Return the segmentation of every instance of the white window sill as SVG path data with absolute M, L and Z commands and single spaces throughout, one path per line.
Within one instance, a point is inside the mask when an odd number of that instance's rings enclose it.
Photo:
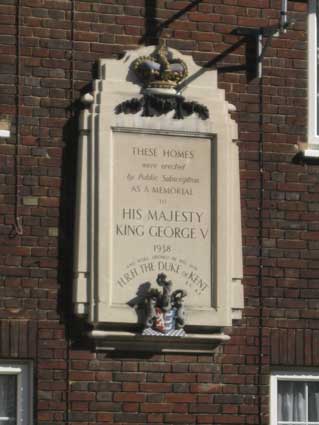
M 312 148 L 308 149 L 307 149 L 303 151 L 304 157 L 309 158 L 319 158 L 319 148 L 315 149 L 310 149 Z
M 0 138 L 6 138 L 10 137 L 10 131 L 8 130 L 0 130 Z
M 301 151 L 305 158 L 319 158 L 319 137 L 317 136 L 313 137 L 312 136 L 309 140 L 309 143 L 302 144 L 300 147 L 300 151 Z

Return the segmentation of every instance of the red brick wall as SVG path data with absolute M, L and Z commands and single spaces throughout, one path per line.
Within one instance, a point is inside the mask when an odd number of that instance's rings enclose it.
M 13 120 L 13 133 L 11 139 L 0 139 L 0 229 L 1 233 L 0 260 L 0 358 L 33 358 L 35 367 L 35 424 L 153 424 L 157 423 L 210 424 L 268 424 L 268 381 L 271 368 L 283 366 L 319 366 L 319 292 L 318 288 L 319 268 L 319 167 L 296 161 L 297 143 L 306 141 L 306 3 L 289 0 L 289 17 L 296 20 L 294 27 L 272 41 L 265 55 L 263 81 L 252 78 L 253 43 L 231 33 L 234 28 L 267 26 L 278 23 L 280 0 L 201 0 L 191 7 L 188 1 L 148 0 L 145 20 L 144 0 L 20 0 L 20 18 L 16 0 L 0 0 L 0 114 L 8 114 Z M 82 335 L 86 327 L 75 322 L 71 314 L 72 256 L 77 115 L 79 94 L 88 90 L 95 75 L 95 61 L 102 57 L 115 57 L 122 52 L 154 39 L 152 28 L 157 23 L 163 29 L 162 35 L 170 46 L 192 55 L 199 65 L 211 61 L 219 70 L 219 85 L 226 90 L 227 99 L 236 105 L 237 111 L 234 115 L 239 127 L 245 278 L 245 318 L 227 331 L 233 338 L 212 355 L 157 355 L 151 356 L 95 353 Z M 23 235 L 14 231 L 15 215 L 22 218 Z M 15 135 L 19 124 L 19 138 Z M 14 120 L 18 111 L 20 120 Z

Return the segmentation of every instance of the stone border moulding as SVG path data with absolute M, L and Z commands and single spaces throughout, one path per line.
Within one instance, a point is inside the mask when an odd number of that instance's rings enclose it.
M 99 61 L 99 79 L 94 80 L 93 92 L 81 97 L 85 108 L 81 111 L 79 130 L 73 297 L 75 315 L 86 319 L 91 326 L 89 334 L 98 350 L 132 350 L 150 352 L 183 352 L 204 353 L 211 352 L 221 343 L 231 339 L 222 329 L 232 325 L 232 321 L 240 319 L 243 306 L 241 218 L 240 207 L 239 164 L 237 125 L 230 115 L 235 107 L 226 101 L 224 91 L 217 87 L 217 70 L 201 70 L 190 57 L 161 45 L 145 47 L 129 52 L 120 60 L 103 59 Z M 135 151 L 150 154 L 159 152 L 168 146 L 177 150 L 180 145 L 190 157 L 179 162 L 192 178 L 201 175 L 200 185 L 194 186 L 195 195 L 181 197 L 177 204 L 171 196 L 166 210 L 155 209 L 153 201 L 149 201 L 153 209 L 147 209 L 148 196 L 132 195 L 128 190 L 129 171 L 137 169 L 139 158 L 130 156 L 134 145 Z M 165 275 L 161 275 L 161 268 L 149 272 L 156 262 L 145 264 L 133 261 L 128 265 L 128 259 L 153 247 L 146 238 L 115 237 L 115 228 L 123 230 L 125 223 L 116 224 L 122 211 L 136 221 L 147 215 L 156 214 L 163 216 L 168 212 L 175 217 L 175 224 L 182 219 L 189 222 L 188 236 L 195 240 L 172 241 L 176 253 L 190 258 L 186 261 L 167 256 L 149 258 L 166 258 Z M 129 295 L 135 278 L 144 266 L 145 274 L 139 277 L 141 285 L 137 292 L 143 293 L 145 314 L 132 306 Z M 193 271 L 186 268 L 188 260 L 198 265 L 196 278 Z M 166 235 L 154 249 L 168 249 Z M 129 209 L 119 207 L 124 201 L 138 204 Z M 204 232 L 199 227 L 205 217 L 209 231 Z M 201 231 L 204 240 L 209 233 L 208 240 L 201 241 L 194 236 Z M 121 264 L 128 271 L 125 278 L 120 276 Z M 188 285 L 183 283 L 190 275 L 193 279 Z M 184 187 L 176 190 L 190 195 Z M 148 224 L 145 217 L 143 231 Z M 153 288 L 156 281 L 161 288 Z

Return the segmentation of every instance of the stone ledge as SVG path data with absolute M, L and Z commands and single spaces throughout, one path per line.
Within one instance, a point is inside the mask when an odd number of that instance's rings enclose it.
M 211 353 L 222 343 L 230 340 L 230 336 L 223 333 L 201 334 L 189 334 L 185 337 L 153 336 L 145 336 L 131 332 L 108 331 L 100 330 L 93 330 L 88 333 L 89 337 L 94 340 L 95 348 L 100 351 L 133 351 L 153 353 L 157 352 L 166 353 L 198 353 L 200 354 Z

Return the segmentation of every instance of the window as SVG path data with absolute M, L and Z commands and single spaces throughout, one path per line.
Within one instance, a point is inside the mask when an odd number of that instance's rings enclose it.
M 306 155 L 313 156 L 319 156 L 319 131 L 318 124 L 319 120 L 318 95 L 318 39 L 317 35 L 318 29 L 318 16 L 319 4 L 318 0 L 309 0 L 308 27 L 308 139 L 309 149 L 307 149 Z
M 271 425 L 315 425 L 319 424 L 319 375 L 291 374 L 283 374 L 271 375 Z
M 20 363 L 0 363 L 0 425 L 29 425 L 32 423 L 31 418 L 31 394 L 32 389 L 31 384 L 31 369 L 29 365 Z

